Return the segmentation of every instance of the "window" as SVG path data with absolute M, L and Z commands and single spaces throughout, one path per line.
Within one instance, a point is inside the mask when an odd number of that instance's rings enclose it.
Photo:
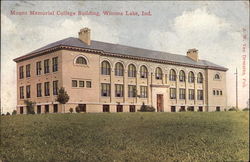
M 101 65 L 101 74 L 104 75 L 110 75 L 111 70 L 110 65 L 108 61 L 103 61 Z
M 214 79 L 219 80 L 220 79 L 220 75 L 219 74 L 215 74 L 215 75 Z
M 134 85 L 128 85 L 128 97 L 136 97 L 137 93 L 136 92 L 136 86 Z
M 171 81 L 176 81 L 176 72 L 172 69 L 170 70 L 169 79 Z
M 124 74 L 124 69 L 122 64 L 120 63 L 116 63 L 115 68 L 115 75 L 118 76 L 123 76 Z
M 128 66 L 128 77 L 136 77 L 136 69 L 135 65 L 131 64 Z
M 157 80 L 161 80 L 162 78 L 163 73 L 162 72 L 161 68 L 157 67 L 155 73 L 155 77 Z
M 123 85 L 121 84 L 116 84 L 115 87 L 115 97 L 123 97 Z
M 222 91 L 220 91 L 220 95 L 222 95 Z
M 185 72 L 182 70 L 181 69 L 179 76 L 179 81 L 181 82 L 185 82 Z
M 144 65 L 140 67 L 140 77 L 143 78 L 147 78 L 148 71 L 147 70 L 146 65 L 145 67 Z
M 220 107 L 218 105 L 216 108 L 216 111 L 220 111 Z
M 56 113 L 58 112 L 58 104 L 53 104 L 53 112 Z
M 84 87 L 84 81 L 79 81 L 79 87 Z
M 176 88 L 170 88 L 170 99 L 176 99 Z
M 215 94 L 219 95 L 219 90 L 215 91 L 218 93 Z
M 203 112 L 203 107 L 201 105 L 198 109 L 199 112 Z
M 185 99 L 186 94 L 185 93 L 185 89 L 181 88 L 179 90 L 179 99 Z
M 171 112 L 176 112 L 176 107 L 175 106 L 171 106 Z
M 147 86 L 140 86 L 140 93 L 141 91 L 140 96 L 142 98 L 147 98 Z
M 203 77 L 202 73 L 199 72 L 197 78 L 197 83 L 203 83 Z
M 123 105 L 117 105 L 117 112 L 123 112 Z
M 26 98 L 30 98 L 31 96 L 31 86 L 29 85 L 27 86 L 26 87 Z
M 20 66 L 19 69 L 19 77 L 20 79 L 24 78 L 24 71 L 23 66 Z
M 42 69 L 41 65 L 41 61 L 37 62 L 36 63 L 36 73 L 37 75 L 41 75 Z
M 52 57 L 52 71 L 54 72 L 58 71 L 58 57 L 54 57 L 53 59 Z
M 110 108 L 109 105 L 103 105 L 103 112 L 110 112 Z
M 23 114 L 23 107 L 20 107 L 20 114 Z
M 27 65 L 26 66 L 26 77 L 30 77 L 31 76 L 30 71 L 30 66 L 32 65 L 29 64 Z
M 45 59 L 47 60 L 44 60 L 44 74 L 49 73 L 49 59 Z
M 37 105 L 37 114 L 40 114 L 41 112 L 41 105 Z
M 77 80 L 72 80 L 72 87 L 77 87 Z
M 135 105 L 129 105 L 129 112 L 136 112 Z
M 188 106 L 187 110 L 190 111 L 194 111 L 194 106 Z
M 108 96 L 106 97 L 110 96 L 110 84 L 104 83 L 102 83 L 101 86 L 101 96 Z
M 87 62 L 86 59 L 84 57 L 80 56 L 76 59 L 76 64 L 83 64 L 84 65 L 85 64 L 86 66 Z
M 179 111 L 181 112 L 186 111 L 185 108 L 185 106 L 181 106 Z
M 194 74 L 191 70 L 188 75 L 188 82 L 190 83 L 194 83 L 195 77 L 194 78 Z
M 50 89 L 49 82 L 45 82 L 44 85 L 45 92 L 45 96 L 50 96 Z
M 194 90 L 194 89 L 189 89 L 189 100 L 194 100 L 194 95 L 195 97 Z
M 37 85 L 37 97 L 42 97 L 42 85 L 43 84 L 39 83 Z
M 213 95 L 216 95 L 216 91 L 214 89 L 213 91 Z
M 22 85 L 20 88 L 20 99 L 24 99 L 24 87 Z
M 197 90 L 197 100 L 203 100 L 203 90 Z
M 91 81 L 86 81 L 86 86 L 87 88 L 91 88 L 92 84 L 91 86 Z
M 45 105 L 45 113 L 49 113 L 49 105 Z
M 82 112 L 86 112 L 86 104 L 78 104 L 79 108 L 79 111 Z
M 54 81 L 53 82 L 53 95 L 58 95 L 58 80 Z

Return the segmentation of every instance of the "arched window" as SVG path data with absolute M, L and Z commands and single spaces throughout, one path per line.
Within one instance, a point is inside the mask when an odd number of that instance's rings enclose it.
M 199 72 L 197 76 L 197 83 L 203 83 L 203 77 L 202 73 Z
M 135 65 L 131 64 L 128 66 L 128 77 L 136 77 L 136 69 Z
M 216 74 L 215 77 L 215 79 L 219 80 L 220 79 L 220 75 L 218 74 Z
M 140 67 L 140 77 L 143 78 L 147 78 L 147 73 L 148 73 L 147 69 L 145 65 L 144 65 Z
M 189 83 L 194 83 L 194 77 L 195 79 L 194 74 L 191 70 L 188 75 L 188 79 Z
M 185 73 L 182 69 L 179 74 L 179 81 L 181 82 L 185 82 Z
M 157 67 L 155 73 L 155 78 L 159 80 L 163 79 L 162 78 L 163 73 L 162 72 L 161 68 Z
M 171 69 L 170 71 L 169 78 L 170 81 L 176 81 L 176 74 L 175 70 Z
M 107 61 L 103 61 L 101 64 L 101 74 L 104 75 L 110 75 L 110 71 L 111 71 L 109 62 Z
M 85 58 L 81 56 L 79 56 L 76 60 L 76 64 L 87 64 L 87 62 Z
M 118 62 L 117 64 L 116 62 L 115 69 L 115 75 L 118 76 L 123 76 L 124 74 L 124 69 L 122 64 Z

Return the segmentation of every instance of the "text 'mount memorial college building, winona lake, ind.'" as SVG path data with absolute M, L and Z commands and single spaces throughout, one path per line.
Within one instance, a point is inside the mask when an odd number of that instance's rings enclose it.
M 25 55 L 14 59 L 17 64 L 17 112 L 21 114 L 27 112 L 26 106 L 23 100 L 29 100 L 36 103 L 35 108 L 35 113 L 67 113 L 71 107 L 75 111 L 76 106 L 79 106 L 81 112 L 135 112 L 140 108 L 143 103 L 154 106 L 157 112 L 174 112 L 186 110 L 193 111 L 222 111 L 227 106 L 226 79 L 226 72 L 228 69 L 205 60 L 198 59 L 198 49 L 192 49 L 188 50 L 186 56 L 151 50 L 91 40 L 90 34 L 90 29 L 84 28 L 80 30 L 78 38 L 71 37 L 52 43 Z M 56 101 L 59 87 L 64 87 L 70 97 L 69 101 L 64 106 Z

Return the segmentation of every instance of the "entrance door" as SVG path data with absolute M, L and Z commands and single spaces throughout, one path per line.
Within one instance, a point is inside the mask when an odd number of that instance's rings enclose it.
M 157 112 L 163 112 L 163 94 L 157 94 Z

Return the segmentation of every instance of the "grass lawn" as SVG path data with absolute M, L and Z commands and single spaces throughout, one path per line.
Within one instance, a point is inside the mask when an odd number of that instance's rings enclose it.
M 197 112 L 185 112 L 181 113 L 117 113 L 75 114 L 53 114 L 31 115 L 1 116 L 1 136 L 0 159 L 8 161 L 107 161 L 143 161 L 203 161 L 237 161 L 241 160 L 245 161 L 249 161 L 249 116 L 248 112 L 213 112 L 209 113 L 205 112 L 201 113 Z

